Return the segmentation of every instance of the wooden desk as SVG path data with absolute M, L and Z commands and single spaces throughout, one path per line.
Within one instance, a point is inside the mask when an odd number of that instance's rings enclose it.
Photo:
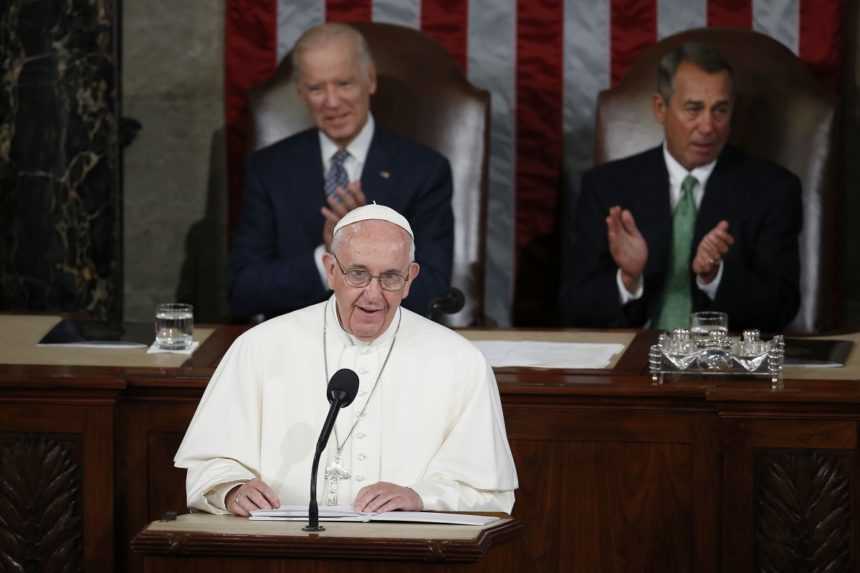
M 412 573 L 417 567 L 426 572 L 499 573 L 519 573 L 529 568 L 522 549 L 522 524 L 511 517 L 485 527 L 380 523 L 325 523 L 326 530 L 319 533 L 302 532 L 303 523 L 287 522 L 259 522 L 231 516 L 214 516 L 202 514 L 180 515 L 177 521 L 155 521 L 135 537 L 132 543 L 133 550 L 144 557 L 144 570 L 148 573 L 173 572 L 181 565 L 182 571 L 210 572 L 216 564 L 219 572 L 271 571 L 310 572 L 349 572 Z
M 508 433 L 521 481 L 513 516 L 526 524 L 528 554 L 535 571 L 718 571 L 787 570 L 828 563 L 834 571 L 859 571 L 860 465 L 857 449 L 860 406 L 860 354 L 856 350 L 847 369 L 788 370 L 784 391 L 771 391 L 766 381 L 710 378 L 677 380 L 653 387 L 644 372 L 651 333 L 638 333 L 613 369 L 584 371 L 497 370 Z M 73 517 L 28 522 L 28 535 L 44 534 L 37 524 L 71 547 L 86 571 L 141 570 L 141 561 L 129 553 L 128 544 L 134 534 L 165 511 L 185 512 L 184 472 L 172 467 L 172 459 L 214 366 L 242 328 L 218 327 L 189 361 L 178 367 L 0 365 L 0 478 L 6 483 L 24 483 L 24 472 L 52 468 L 78 485 L 69 487 Z M 0 553 L 20 555 L 28 550 L 25 541 L 0 541 Z M 6 499 L 1 498 L 0 518 L 8 519 Z M 43 504 L 20 509 L 25 517 Z M 40 503 L 53 499 L 45 486 Z M 47 464 L 58 459 L 68 460 L 69 465 Z M 66 457 L 55 455 L 58 442 Z

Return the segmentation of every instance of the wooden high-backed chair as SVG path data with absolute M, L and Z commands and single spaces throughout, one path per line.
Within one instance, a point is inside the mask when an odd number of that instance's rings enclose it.
M 715 45 L 733 66 L 737 99 L 730 140 L 750 154 L 772 160 L 797 174 L 803 185 L 803 229 L 800 237 L 801 303 L 799 311 L 787 330 L 796 333 L 815 333 L 833 328 L 838 317 L 839 302 L 838 261 L 838 198 L 836 157 L 838 132 L 836 96 L 815 78 L 804 63 L 777 41 L 758 32 L 724 29 L 696 29 L 668 37 L 643 52 L 618 86 L 601 93 L 598 99 L 595 152 L 595 164 L 631 155 L 662 142 L 663 131 L 651 112 L 651 97 L 656 91 L 656 68 L 661 55 L 682 43 L 695 41 Z
M 443 318 L 447 324 L 457 327 L 483 323 L 485 223 L 489 130 L 489 93 L 471 85 L 450 55 L 437 43 L 417 30 L 396 25 L 376 23 L 355 23 L 354 27 L 364 35 L 375 62 L 377 71 L 377 93 L 372 97 L 371 109 L 377 122 L 388 129 L 431 147 L 450 159 L 453 175 L 453 207 L 455 222 L 455 234 L 452 285 L 463 291 L 467 302 L 461 312 Z M 258 149 L 311 126 L 312 121 L 296 91 L 289 54 L 280 65 L 272 79 L 253 93 L 251 99 L 253 133 L 249 149 Z

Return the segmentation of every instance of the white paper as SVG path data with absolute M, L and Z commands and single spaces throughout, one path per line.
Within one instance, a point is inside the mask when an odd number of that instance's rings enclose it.
M 472 341 L 482 352 L 493 367 L 520 367 L 578 369 L 601 369 L 609 366 L 613 357 L 624 350 L 624 345 L 619 344 L 557 342 L 548 342 L 521 340 L 517 341 L 484 341 Z
M 378 522 L 382 521 L 393 522 L 409 522 L 443 524 L 464 525 L 483 526 L 498 520 L 498 517 L 469 514 L 462 514 L 431 512 L 392 511 L 373 515 L 371 521 Z
M 369 512 L 356 512 L 346 506 L 319 507 L 319 521 L 360 522 L 379 521 L 466 525 L 484 526 L 499 519 L 497 517 L 468 514 L 456 514 L 450 513 L 397 511 L 377 513 Z M 289 521 L 306 521 L 308 517 L 308 507 L 293 505 L 287 505 L 271 510 L 259 510 L 252 512 L 249 519 L 254 520 Z

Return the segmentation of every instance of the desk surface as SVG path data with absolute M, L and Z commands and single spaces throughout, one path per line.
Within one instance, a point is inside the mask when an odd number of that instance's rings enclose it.
M 171 353 L 147 354 L 146 348 L 87 348 L 63 346 L 39 346 L 38 342 L 62 319 L 58 316 L 0 315 L 0 364 L 20 364 L 76 366 L 137 367 L 176 368 L 181 366 L 189 359 L 187 355 Z M 215 328 L 194 328 L 194 339 L 202 345 L 214 332 Z
M 229 346 L 248 327 L 236 325 L 218 325 L 195 328 L 195 338 L 202 343 L 191 357 L 171 354 L 148 355 L 141 349 L 46 348 L 36 346 L 37 341 L 60 319 L 55 316 L 0 315 L 0 385 L 35 379 L 56 384 L 58 380 L 81 384 L 108 378 L 136 387 L 182 387 L 190 391 L 201 391 Z M 538 393 L 565 391 L 593 394 L 602 392 L 640 395 L 660 393 L 667 395 L 701 395 L 707 391 L 713 399 L 772 399 L 774 395 L 765 379 L 745 380 L 722 378 L 689 378 L 677 379 L 660 387 L 651 387 L 645 376 L 648 348 L 655 336 L 650 331 L 520 330 L 505 329 L 495 330 L 462 330 L 463 335 L 472 340 L 515 340 L 618 343 L 625 346 L 625 352 L 606 369 L 590 370 L 547 370 L 527 368 L 500 368 L 495 371 L 504 393 L 534 391 Z M 860 378 L 860 332 L 823 338 L 851 339 L 856 343 L 844 368 L 809 368 L 785 367 L 786 388 L 778 400 L 818 399 L 860 401 Z

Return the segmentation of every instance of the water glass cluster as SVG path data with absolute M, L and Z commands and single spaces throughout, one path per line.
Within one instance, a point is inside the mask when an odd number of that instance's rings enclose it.
M 657 343 L 651 347 L 649 354 L 649 370 L 654 384 L 661 384 L 665 374 L 744 374 L 770 377 L 772 388 L 782 388 L 785 343 L 782 335 L 776 335 L 770 340 L 762 340 L 759 330 L 744 330 L 741 337 L 729 335 L 726 329 L 717 329 L 696 332 L 689 329 L 679 328 L 659 335 Z

